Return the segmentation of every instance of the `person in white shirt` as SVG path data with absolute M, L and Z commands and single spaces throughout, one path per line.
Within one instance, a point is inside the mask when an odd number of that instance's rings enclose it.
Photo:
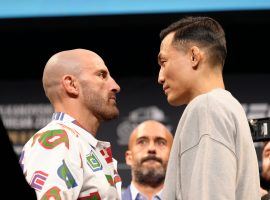
M 169 130 L 161 123 L 157 121 L 151 120 L 147 120 L 138 125 L 133 131 L 130 136 L 128 145 L 128 149 L 125 154 L 126 162 L 131 168 L 132 180 L 130 185 L 122 194 L 122 200 L 159 200 L 161 199 L 160 195 L 162 190 L 169 156 L 170 150 L 172 145 L 173 137 Z
M 121 199 L 121 179 L 117 172 L 116 163 L 112 156 L 111 148 L 109 142 L 99 141 L 95 138 L 98 129 L 102 121 L 113 119 L 118 116 L 119 112 L 116 101 L 116 95 L 120 90 L 119 86 L 110 75 L 107 67 L 101 57 L 92 51 L 81 49 L 75 49 L 60 52 L 52 56 L 47 63 L 44 69 L 43 76 L 43 85 L 46 95 L 53 106 L 55 112 L 52 117 L 52 121 L 34 135 L 25 145 L 22 152 L 21 161 L 22 168 L 28 182 L 35 189 L 38 199 L 63 199 L 74 200 L 81 199 L 110 200 Z
M 176 131 L 168 165 L 163 192 L 162 196 L 167 200 L 193 200 L 197 199 L 204 200 L 260 200 L 260 193 L 259 172 L 257 158 L 246 115 L 244 109 L 234 96 L 225 89 L 222 72 L 227 52 L 226 42 L 224 30 L 217 21 L 209 17 L 201 17 L 191 16 L 180 19 L 161 31 L 160 35 L 161 41 L 158 59 L 160 67 L 158 81 L 162 86 L 168 102 L 173 106 L 187 105 L 181 117 Z

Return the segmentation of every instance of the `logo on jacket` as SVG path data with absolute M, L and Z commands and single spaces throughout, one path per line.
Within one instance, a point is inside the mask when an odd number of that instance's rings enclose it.
M 96 171 L 102 170 L 102 165 L 100 161 L 99 161 L 97 157 L 91 149 L 90 155 L 89 153 L 86 157 L 87 161 L 87 162 L 90 167 L 92 170 L 93 171 L 95 172 Z

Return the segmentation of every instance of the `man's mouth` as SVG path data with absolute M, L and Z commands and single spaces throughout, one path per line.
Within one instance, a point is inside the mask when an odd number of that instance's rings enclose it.
M 142 163 L 150 161 L 154 161 L 158 162 L 162 164 L 162 160 L 159 158 L 151 156 L 144 158 L 141 160 L 141 164 Z
M 116 104 L 116 96 L 110 96 L 109 99 L 110 100 L 114 101 Z
M 167 86 L 163 86 L 163 90 L 166 95 L 168 93 L 166 91 L 170 88 Z

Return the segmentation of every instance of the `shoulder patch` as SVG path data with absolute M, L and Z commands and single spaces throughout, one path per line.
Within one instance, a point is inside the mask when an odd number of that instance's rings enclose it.
M 94 152 L 93 151 L 92 149 L 90 152 L 91 153 L 86 156 L 87 163 L 94 172 L 101 170 L 103 169 L 101 168 L 103 168 L 101 163 L 98 159 Z

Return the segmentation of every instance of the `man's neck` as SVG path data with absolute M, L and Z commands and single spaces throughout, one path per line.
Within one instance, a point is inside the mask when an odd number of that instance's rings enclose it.
M 224 89 L 225 88 L 223 78 L 221 73 L 213 73 L 210 72 L 206 75 L 205 73 L 204 76 L 198 77 L 196 82 L 195 82 L 193 87 L 191 91 L 189 102 L 196 97 L 202 94 L 208 93 L 209 92 L 215 89 L 220 88 Z
M 73 118 L 78 122 L 80 126 L 89 132 L 94 136 L 96 136 L 97 130 L 100 124 L 100 122 L 93 114 L 88 112 L 88 110 L 84 109 L 80 109 L 78 106 L 73 108 L 72 106 L 57 106 L 59 107 L 55 107 L 55 112 L 63 112 L 69 115 Z
M 132 181 L 132 183 L 140 193 L 146 197 L 147 197 L 147 199 L 151 200 L 155 195 L 161 191 L 163 187 L 163 183 L 162 183 L 156 187 L 152 187 L 148 185 L 143 185 L 134 181 Z

